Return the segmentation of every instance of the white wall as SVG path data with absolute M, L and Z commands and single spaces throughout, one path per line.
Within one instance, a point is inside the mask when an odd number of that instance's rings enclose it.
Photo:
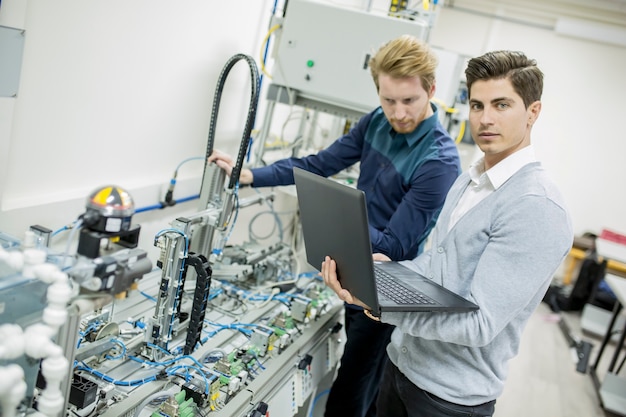
M 0 10 L 0 25 L 25 28 L 26 40 L 19 92 L 17 98 L 0 98 L 0 231 L 20 237 L 27 226 L 38 223 L 54 230 L 76 219 L 84 210 L 85 197 L 95 188 L 112 182 L 129 189 L 139 207 L 155 204 L 161 199 L 175 167 L 186 158 L 205 154 L 210 113 L 218 76 L 228 58 L 242 52 L 258 59 L 274 1 L 244 0 L 235 3 L 194 0 L 173 3 L 161 0 L 107 1 L 54 0 L 3 0 Z M 539 155 L 561 187 L 570 207 L 577 233 L 609 227 L 626 233 L 626 222 L 622 214 L 621 178 L 626 177 L 625 144 L 620 138 L 625 82 L 621 73 L 626 66 L 626 48 L 561 37 L 549 30 L 442 8 L 430 40 L 433 45 L 467 55 L 478 55 L 489 49 L 520 49 L 537 60 L 545 75 L 544 107 L 532 137 Z M 227 81 L 217 125 L 216 148 L 237 149 L 248 107 L 249 77 L 247 65 L 242 61 L 234 68 Z M 142 223 L 142 247 L 149 249 L 154 232 L 179 215 L 194 211 L 197 203 L 191 202 L 163 211 L 135 215 L 134 221 Z M 198 193 L 202 163 L 195 160 L 180 170 L 177 198 Z M 260 102 L 257 126 L 262 122 L 264 103 Z M 385 7 L 384 1 L 375 1 L 375 11 Z M 369 2 L 345 1 L 359 7 Z
M 550 30 L 445 8 L 440 13 L 431 37 L 431 44 L 474 57 L 488 50 L 509 49 L 524 51 L 528 56 L 536 59 L 545 76 L 542 112 L 533 130 L 532 140 L 539 156 L 563 192 L 571 212 L 576 234 L 608 228 L 626 233 L 626 217 L 623 213 L 626 202 L 623 180 L 626 176 L 626 141 L 621 139 L 621 124 L 625 108 L 626 79 L 623 74 L 626 63 L 626 48 L 561 36 Z
M 137 207 L 155 204 L 163 197 L 167 184 L 177 165 L 186 158 L 205 155 L 212 104 L 219 75 L 229 57 L 242 52 L 258 59 L 264 34 L 268 28 L 272 1 L 245 0 L 234 3 L 197 0 L 178 2 L 143 0 L 84 1 L 74 0 L 3 0 L 0 12 L 0 25 L 25 28 L 26 38 L 18 97 L 0 99 L 0 230 L 19 237 L 30 224 L 41 224 L 54 230 L 76 219 L 84 210 L 85 197 L 94 189 L 111 182 L 131 191 Z M 239 61 L 227 77 L 217 123 L 216 143 L 241 140 L 249 104 L 250 74 L 246 61 Z M 198 193 L 203 162 L 194 160 L 180 170 L 176 198 Z M 165 217 L 170 220 L 177 216 L 174 208 Z

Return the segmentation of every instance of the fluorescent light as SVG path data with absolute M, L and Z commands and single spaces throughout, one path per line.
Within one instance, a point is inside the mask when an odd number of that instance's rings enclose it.
M 604 24 L 587 21 L 568 18 L 558 18 L 554 29 L 557 34 L 569 36 L 587 40 L 601 42 L 626 47 L 626 28 L 619 26 L 608 24 Z

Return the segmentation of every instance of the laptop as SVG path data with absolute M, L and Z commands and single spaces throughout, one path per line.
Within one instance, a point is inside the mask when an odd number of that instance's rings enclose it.
M 307 260 L 311 266 L 319 270 L 326 255 L 336 260 L 338 278 L 342 286 L 370 307 L 375 315 L 389 311 L 458 312 L 466 312 L 479 309 L 477 305 L 397 262 L 373 262 L 369 231 L 365 195 L 363 191 L 299 168 L 293 168 Z

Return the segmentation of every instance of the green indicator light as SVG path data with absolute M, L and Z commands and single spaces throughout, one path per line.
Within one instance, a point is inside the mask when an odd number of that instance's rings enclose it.
M 310 68 L 314 66 L 314 61 L 312 60 L 308 60 L 306 65 Z

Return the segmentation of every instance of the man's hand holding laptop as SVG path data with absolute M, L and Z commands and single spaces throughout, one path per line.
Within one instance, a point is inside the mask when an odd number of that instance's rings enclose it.
M 337 277 L 336 268 L 336 262 L 327 255 L 322 263 L 321 274 L 326 285 L 334 291 L 341 300 L 349 304 L 357 305 L 363 307 L 366 315 L 374 320 L 378 320 L 380 319 L 370 314 L 372 309 L 356 297 L 354 296 L 347 290 L 342 287 Z M 390 261 L 390 258 L 383 254 L 376 253 L 372 255 L 374 261 Z

